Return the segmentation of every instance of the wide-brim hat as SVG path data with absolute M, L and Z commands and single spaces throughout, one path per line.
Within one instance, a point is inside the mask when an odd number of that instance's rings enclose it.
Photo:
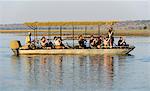
M 112 26 L 108 26 L 107 29 L 109 30 L 113 30 L 113 27 Z

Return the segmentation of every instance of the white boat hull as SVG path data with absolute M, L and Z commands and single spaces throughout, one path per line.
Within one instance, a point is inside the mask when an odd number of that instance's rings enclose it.
M 94 54 L 127 54 L 135 48 L 134 46 L 130 46 L 132 47 L 124 48 L 120 48 L 106 49 L 50 49 L 48 50 L 44 49 L 46 50 L 42 49 L 30 50 L 18 50 L 17 53 L 18 51 L 17 55 L 44 55 L 59 54 L 77 54 L 81 55 Z

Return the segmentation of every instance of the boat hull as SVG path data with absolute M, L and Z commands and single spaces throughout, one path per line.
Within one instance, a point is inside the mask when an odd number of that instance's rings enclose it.
M 81 55 L 94 54 L 127 54 L 135 48 L 133 45 L 132 47 L 124 48 L 120 48 L 106 49 L 54 49 L 46 50 L 42 49 L 30 50 L 18 50 L 18 55 L 44 55 L 59 54 L 77 54 Z

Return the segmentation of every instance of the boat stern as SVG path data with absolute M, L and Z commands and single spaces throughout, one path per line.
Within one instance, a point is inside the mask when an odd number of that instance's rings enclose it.
M 128 50 L 126 54 L 127 54 L 136 48 L 134 47 L 136 46 L 129 46 Z

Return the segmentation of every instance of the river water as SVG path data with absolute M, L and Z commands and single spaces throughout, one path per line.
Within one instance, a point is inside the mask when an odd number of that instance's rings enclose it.
M 150 37 L 126 37 L 126 41 L 130 44 L 134 45 L 136 48 L 128 55 L 106 55 L 108 54 L 102 55 L 44 55 L 40 56 L 36 55 L 30 56 L 32 55 L 20 56 L 18 57 L 14 56 L 9 47 L 10 40 L 18 39 L 23 42 L 25 38 L 24 36 L 18 36 L 15 34 L 0 34 L 0 91 L 149 91 L 150 89 Z

